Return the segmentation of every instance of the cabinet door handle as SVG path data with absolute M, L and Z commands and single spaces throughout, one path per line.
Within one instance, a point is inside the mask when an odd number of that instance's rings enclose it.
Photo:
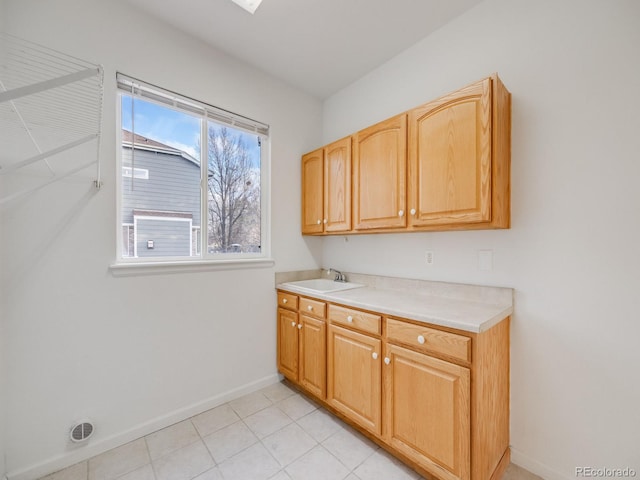
M 350 323 L 354 322 L 353 321 L 353 317 L 349 315 L 348 317 L 347 315 L 347 321 Z
M 313 306 L 310 305 L 307 307 L 308 311 L 313 311 Z
M 302 329 L 302 324 L 299 324 L 297 325 L 298 329 Z
M 419 335 L 417 338 L 418 343 L 420 344 L 424 344 L 425 342 L 425 337 L 423 335 Z
M 324 224 L 327 224 L 328 223 L 328 219 L 325 218 L 323 221 Z
M 404 212 L 403 210 L 399 210 L 398 215 L 399 217 L 403 217 L 404 216 Z
M 319 225 L 321 224 L 321 220 L 319 218 L 317 221 L 318 226 Z
M 379 359 L 378 358 L 378 354 L 375 352 L 372 353 L 372 358 L 375 360 Z
M 285 297 L 282 301 L 283 304 L 286 304 L 288 301 Z
M 416 213 L 416 209 L 414 208 L 413 207 L 410 211 L 411 215 L 415 215 Z
M 392 362 L 391 361 L 389 357 L 385 357 L 384 359 L 384 363 L 387 365 L 388 365 Z
M 296 326 L 296 322 L 292 321 L 294 322 L 291 322 L 291 326 L 294 327 Z

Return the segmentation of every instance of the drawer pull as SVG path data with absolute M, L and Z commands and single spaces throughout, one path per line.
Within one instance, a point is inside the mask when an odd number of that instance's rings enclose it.
M 425 337 L 423 335 L 419 335 L 417 338 L 418 343 L 420 344 L 424 344 L 425 342 Z
M 282 301 L 283 304 L 286 304 L 288 301 L 285 297 Z
M 375 352 L 372 353 L 372 358 L 375 360 L 379 359 L 378 358 L 378 354 Z
M 391 361 L 389 357 L 385 357 L 384 359 L 384 363 L 387 365 L 388 365 L 392 362 Z
M 291 326 L 294 327 L 296 326 L 296 322 L 291 322 Z
M 297 325 L 298 329 L 302 329 L 302 324 L 299 324 Z
M 308 311 L 313 311 L 313 306 L 310 305 L 307 307 Z
M 354 322 L 353 321 L 353 317 L 350 315 L 348 316 L 347 317 L 347 321 L 350 323 Z

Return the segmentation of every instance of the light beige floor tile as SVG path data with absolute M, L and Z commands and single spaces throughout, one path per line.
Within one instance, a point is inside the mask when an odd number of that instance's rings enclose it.
M 319 445 L 294 462 L 286 468 L 286 472 L 288 473 L 292 480 L 342 480 L 349 474 L 349 470 L 335 457 L 329 453 L 326 449 Z
M 71 466 L 64 469 L 41 478 L 40 480 L 87 480 L 88 474 L 88 462 L 85 461 Z
M 282 470 L 275 475 L 271 477 L 269 477 L 269 480 L 291 480 L 291 477 L 285 472 L 287 471 Z
M 296 392 L 283 383 L 279 382 L 263 389 L 259 391 L 266 396 L 270 400 L 274 403 L 276 403 L 286 398 L 295 394 Z
M 347 427 L 342 429 L 321 443 L 327 450 L 338 458 L 349 470 L 353 470 L 374 453 L 379 447 L 351 428 Z
M 503 480 L 542 480 L 542 478 L 515 464 L 510 463 L 504 473 Z
M 224 478 L 218 467 L 214 467 L 213 469 L 208 470 L 205 472 L 196 477 L 194 480 L 224 480 Z
M 200 440 L 200 436 L 193 425 L 190 420 L 186 420 L 153 433 L 145 437 L 148 447 L 151 459 L 155 459 Z
M 218 466 L 224 478 L 230 480 L 265 480 L 277 473 L 281 468 L 278 463 L 269 453 L 261 443 L 257 443 L 223 462 Z
M 355 475 L 355 474 L 352 473 L 343 480 L 361 480 L 360 478 Z
M 235 412 L 228 404 L 225 404 L 207 411 L 191 418 L 192 422 L 201 436 L 204 437 L 220 429 L 238 421 L 239 417 Z
M 318 442 L 322 442 L 343 428 L 343 423 L 338 419 L 321 408 L 316 410 L 297 420 L 297 423 L 310 435 Z
M 295 422 L 287 426 L 263 439 L 263 443 L 267 449 L 283 467 L 285 467 L 317 445 L 317 442 L 310 436 Z
M 295 420 L 299 419 L 317 409 L 316 405 L 299 394 L 296 394 L 285 399 L 275 404 L 279 408 L 291 418 Z
M 418 474 L 406 466 L 383 450 L 379 449 L 362 463 L 354 472 L 360 478 L 370 480 L 415 480 L 420 478 Z
M 230 402 L 228 403 L 241 418 L 244 418 L 248 416 L 272 405 L 272 401 L 268 399 L 265 395 L 258 391 L 244 396 Z
M 156 473 L 157 480 L 189 480 L 201 474 L 214 467 L 215 463 L 206 447 L 202 441 L 198 441 L 153 461 L 153 466 Z
M 247 425 L 259 438 L 263 438 L 293 422 L 290 417 L 289 417 L 278 408 L 274 406 L 271 406 L 252 415 L 244 419 L 244 421 Z
M 243 421 L 239 421 L 231 425 L 223 428 L 203 439 L 206 445 L 214 459 L 218 464 L 252 445 L 258 441 L 258 439 Z
M 109 480 L 117 478 L 150 463 L 150 459 L 144 437 L 137 440 L 106 452 L 89 460 L 88 469 L 88 480 Z
M 148 464 L 131 472 L 120 477 L 116 480 L 155 480 L 155 474 L 151 465 L 152 464 Z

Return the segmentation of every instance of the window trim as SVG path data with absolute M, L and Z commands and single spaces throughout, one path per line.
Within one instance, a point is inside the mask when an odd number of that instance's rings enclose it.
M 268 125 L 256 121 L 144 82 L 132 78 L 117 72 L 116 77 L 116 148 L 116 258 L 109 268 L 115 276 L 128 275 L 208 270 L 219 270 L 272 267 L 275 263 L 271 256 L 271 153 L 270 130 Z M 260 156 L 260 196 L 261 244 L 259 253 L 209 253 L 207 236 L 209 219 L 207 214 L 206 185 L 207 177 L 206 170 L 202 168 L 202 160 L 206 154 L 203 147 L 200 160 L 201 190 L 200 201 L 201 207 L 200 254 L 192 257 L 124 257 L 122 235 L 122 186 L 123 172 L 122 99 L 123 94 L 128 96 L 193 115 L 200 115 L 202 138 L 206 139 L 209 121 L 259 136 L 261 141 Z M 150 92 L 159 91 L 166 94 L 162 103 Z M 134 83 L 134 91 L 123 89 L 124 80 Z M 143 91 L 144 95 L 136 94 Z

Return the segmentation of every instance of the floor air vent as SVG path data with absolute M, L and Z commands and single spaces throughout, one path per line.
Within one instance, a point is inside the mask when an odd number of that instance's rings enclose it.
M 71 441 L 78 443 L 79 442 L 83 442 L 89 439 L 95 429 L 92 423 L 88 421 L 83 421 L 73 426 L 70 432 L 70 437 Z

